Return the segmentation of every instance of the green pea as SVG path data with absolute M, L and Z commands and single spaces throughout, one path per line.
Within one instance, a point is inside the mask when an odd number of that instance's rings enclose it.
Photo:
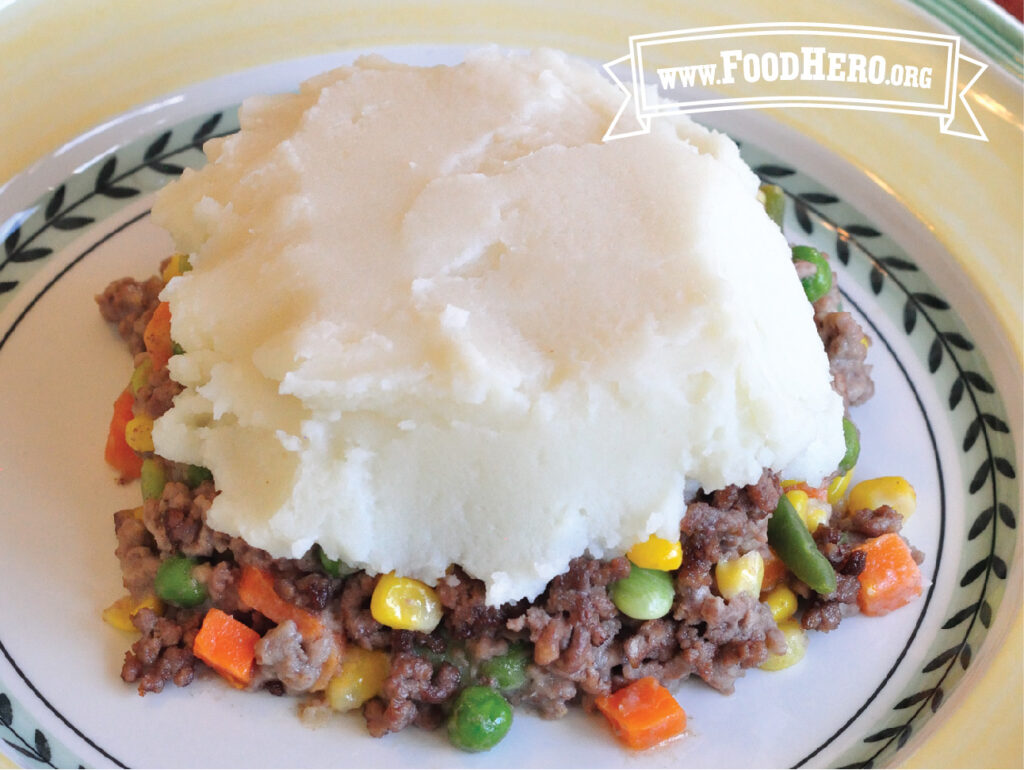
M 499 743 L 509 731 L 512 721 L 512 709 L 507 700 L 494 688 L 482 686 L 472 686 L 463 690 L 456 699 L 447 724 L 449 739 L 455 747 L 468 752 L 479 752 L 489 750 Z
M 801 261 L 808 262 L 816 266 L 817 270 L 811 275 L 801 278 L 801 282 L 808 300 L 813 303 L 827 294 L 832 285 L 832 272 L 828 262 L 818 250 L 808 246 L 797 246 L 792 248 L 792 258 L 794 262 Z
M 794 575 L 820 594 L 825 595 L 835 592 L 837 585 L 836 575 L 832 566 L 816 547 L 815 541 L 786 495 L 781 495 L 777 507 L 768 522 L 767 531 L 768 541 L 778 556 Z
M 644 620 L 664 617 L 671 609 L 674 601 L 675 591 L 671 574 L 665 571 L 643 568 L 631 564 L 630 574 L 625 578 L 612 583 L 609 590 L 613 602 L 620 611 L 631 618 Z
M 760 186 L 759 191 L 767 215 L 782 229 L 786 202 L 785 195 L 781 187 L 777 185 L 769 184 L 765 183 Z
M 163 465 L 159 460 L 150 457 L 143 460 L 140 472 L 141 491 L 144 500 L 159 499 L 162 495 L 166 482 L 166 474 Z
M 163 561 L 158 569 L 154 581 L 154 588 L 157 595 L 164 600 L 182 607 L 194 607 L 202 603 L 207 597 L 207 591 L 205 585 L 194 577 L 192 572 L 195 562 L 191 559 L 181 556 L 174 556 Z
M 153 363 L 151 358 L 147 356 L 134 370 L 130 382 L 130 390 L 133 395 L 137 395 L 140 389 L 148 383 L 153 367 Z
M 337 578 L 344 577 L 356 571 L 355 569 L 346 564 L 342 561 L 333 559 L 327 556 L 322 547 L 316 544 L 315 547 L 320 563 L 325 573 L 332 577 Z
M 209 481 L 213 479 L 212 473 L 208 468 L 197 465 L 188 465 L 185 471 L 185 483 L 193 490 L 205 481 Z
M 859 457 L 860 448 L 859 437 L 859 432 L 855 425 L 848 418 L 844 417 L 842 422 L 846 451 L 838 466 L 838 470 L 844 474 L 854 467 Z
M 479 670 L 480 678 L 492 684 L 503 693 L 518 690 L 527 682 L 526 667 L 530 657 L 529 651 L 522 645 L 513 645 L 506 654 L 490 658 L 481 664 Z

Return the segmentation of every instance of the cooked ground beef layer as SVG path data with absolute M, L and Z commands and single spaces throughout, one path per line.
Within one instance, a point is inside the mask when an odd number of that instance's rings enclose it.
M 756 484 L 701 493 L 687 504 L 680 529 L 684 565 L 675 573 L 675 599 L 670 615 L 642 622 L 621 614 L 609 596 L 609 584 L 630 574 L 625 557 L 604 560 L 580 556 L 534 601 L 487 607 L 483 583 L 453 566 L 436 588 L 445 613 L 442 622 L 431 635 L 390 629 L 375 621 L 368 606 L 377 578 L 360 571 L 340 578 L 327 574 L 313 551 L 300 559 L 278 559 L 206 524 L 206 514 L 217 492 L 211 480 L 190 487 L 182 467 L 157 459 L 164 464 L 168 481 L 160 498 L 148 500 L 141 511 L 119 511 L 114 517 L 118 556 L 126 588 L 136 600 L 152 594 L 154 577 L 162 560 L 180 554 L 200 560 L 195 575 L 205 584 L 209 598 L 194 610 L 169 606 L 161 617 L 146 608 L 133 618 L 141 636 L 126 654 L 122 677 L 144 693 L 161 691 L 168 681 L 183 687 L 206 668 L 191 652 L 192 642 L 207 610 L 216 606 L 260 632 L 253 688 L 280 694 L 308 695 L 323 673 L 333 648 L 323 640 L 304 640 L 291 620 L 276 625 L 241 602 L 236 585 L 246 564 L 271 571 L 279 597 L 317 615 L 344 644 L 389 653 L 391 669 L 380 694 L 362 707 L 369 732 L 376 737 L 414 725 L 430 729 L 442 723 L 445 705 L 465 686 L 478 680 L 478 664 L 524 643 L 532 653 L 524 684 L 510 699 L 548 718 L 563 716 L 572 701 L 591 705 L 592 699 L 647 675 L 667 683 L 695 676 L 726 694 L 747 668 L 763 663 L 771 653 L 785 652 L 785 641 L 766 605 L 750 595 L 722 599 L 714 579 L 714 564 L 756 550 L 768 556 L 766 527 L 781 493 L 779 476 L 766 470 Z M 794 588 L 804 599 L 803 628 L 828 631 L 837 627 L 843 617 L 856 612 L 857 575 L 864 567 L 863 554 L 852 549 L 868 537 L 898 531 L 903 519 L 888 507 L 834 517 L 814 534 L 819 548 L 837 570 L 838 590 L 824 597 L 795 580 Z M 863 332 L 851 315 L 840 310 L 836 288 L 815 304 L 815 321 L 831 363 L 834 387 L 850 407 L 873 395 Z M 139 365 L 145 358 L 142 332 L 157 303 L 162 281 L 155 277 L 141 283 L 127 278 L 113 282 L 97 299 L 103 317 L 115 325 Z M 135 409 L 156 418 L 165 412 L 180 389 L 163 367 L 152 371 L 136 396 Z

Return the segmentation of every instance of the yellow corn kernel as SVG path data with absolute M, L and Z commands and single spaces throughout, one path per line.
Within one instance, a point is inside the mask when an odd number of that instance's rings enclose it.
M 628 559 L 637 566 L 642 568 L 665 571 L 677 570 L 682 565 L 682 550 L 680 541 L 670 541 L 652 534 L 646 541 L 634 545 L 627 554 Z
M 781 483 L 783 490 L 788 490 L 799 485 L 799 484 L 804 483 L 799 480 L 791 479 L 783 480 Z
M 191 269 L 187 255 L 181 254 L 174 254 L 169 260 L 162 274 L 162 278 L 165 284 L 169 282 L 172 278 L 179 276 Z
M 131 606 L 131 615 L 133 616 L 142 609 L 146 608 L 151 610 L 158 615 L 163 615 L 164 611 L 164 605 L 162 600 L 154 594 L 149 594 Z
M 796 611 L 798 603 L 795 593 L 785 584 L 780 584 L 760 598 L 770 609 L 773 619 L 778 623 L 793 616 Z
M 120 630 L 127 631 L 132 631 L 136 630 L 131 619 L 131 598 L 128 596 L 123 596 L 101 612 L 103 620 L 112 626 Z
M 763 583 L 764 571 L 764 560 L 759 552 L 751 551 L 735 559 L 717 562 L 715 569 L 715 575 L 720 596 L 726 599 L 731 599 L 743 593 L 758 597 Z
M 129 421 L 125 428 L 125 439 L 130 448 L 138 452 L 150 452 L 154 450 L 154 445 L 152 436 L 153 424 L 154 420 L 145 414 L 140 414 Z
M 867 350 L 870 346 L 870 341 L 868 337 L 866 336 L 862 336 L 860 342 Z
M 831 505 L 835 505 L 839 503 L 848 488 L 854 469 L 852 468 L 841 476 L 836 476 L 829 484 L 827 490 L 827 500 Z
M 785 495 L 799 516 L 806 522 L 806 518 L 809 500 L 808 494 L 802 490 L 792 489 L 784 493 Z
M 818 500 L 809 498 L 806 510 L 802 518 L 807 529 L 813 534 L 820 526 L 828 521 L 831 515 L 831 506 Z
M 819 526 L 827 521 L 831 514 L 831 509 L 812 498 L 804 491 L 797 489 L 790 489 L 785 495 L 809 531 L 813 533 Z
M 326 690 L 327 700 L 332 709 L 341 712 L 350 711 L 363 705 L 367 700 L 380 694 L 383 683 L 389 672 L 389 656 L 383 651 L 373 651 L 351 646 L 347 650 L 339 670 L 328 682 Z
M 132 619 L 137 612 L 144 608 L 152 609 L 157 615 L 162 615 L 164 610 L 163 602 L 151 593 L 138 602 L 133 602 L 130 596 L 125 596 L 119 599 L 102 611 L 102 617 L 104 621 L 120 630 L 129 631 L 136 631 Z
M 916 491 L 905 478 L 894 476 L 871 479 L 861 482 L 854 486 L 850 493 L 846 509 L 852 513 L 866 508 L 873 510 L 883 505 L 888 505 L 896 511 L 906 520 L 913 514 L 916 508 Z
M 435 590 L 420 581 L 409 578 L 397 577 L 393 572 L 381 576 L 372 594 L 370 607 L 372 616 L 378 623 L 396 629 L 420 631 L 427 633 L 433 631 L 442 619 L 442 607 Z
M 771 654 L 767 660 L 760 665 L 761 669 L 769 671 L 778 671 L 794 665 L 804 658 L 807 645 L 807 636 L 799 622 L 791 618 L 778 623 L 778 627 L 784 634 L 787 645 L 787 651 L 782 654 Z

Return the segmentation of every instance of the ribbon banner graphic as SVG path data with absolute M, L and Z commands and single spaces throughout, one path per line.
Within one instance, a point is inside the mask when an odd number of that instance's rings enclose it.
M 943 134 L 987 141 L 986 136 L 964 96 L 988 65 L 961 53 L 958 36 L 852 25 L 800 23 L 765 23 L 722 26 L 630 36 L 630 53 L 603 66 L 627 97 L 604 137 L 606 141 L 650 132 L 651 119 L 661 115 L 747 109 L 803 107 L 876 111 L 937 117 Z M 629 64 L 632 79 L 618 76 L 617 69 Z

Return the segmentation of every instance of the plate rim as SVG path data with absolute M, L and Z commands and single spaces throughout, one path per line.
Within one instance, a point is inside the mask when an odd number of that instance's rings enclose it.
M 910 0 L 914 3 L 947 25 L 1004 69 L 1008 73 L 1020 79 L 1024 78 L 1024 25 L 991 0 Z

